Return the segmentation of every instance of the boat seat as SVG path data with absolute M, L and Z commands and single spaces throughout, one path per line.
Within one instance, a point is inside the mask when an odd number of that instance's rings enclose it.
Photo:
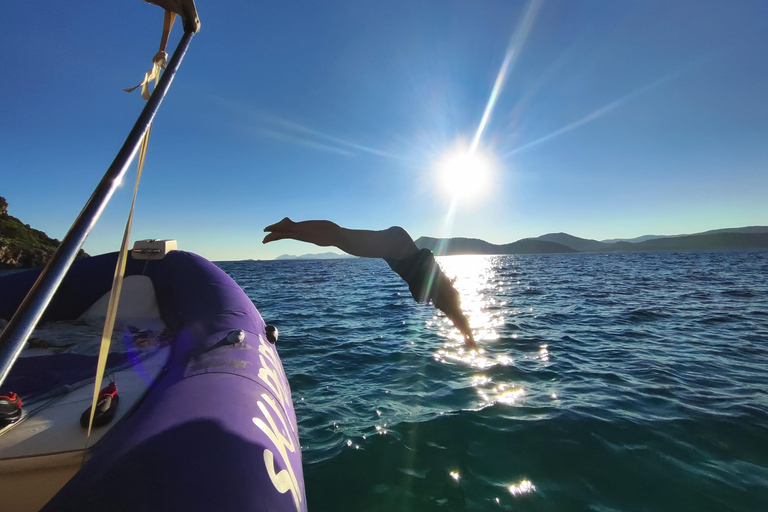
M 133 275 L 124 278 L 119 301 L 116 320 L 121 323 L 143 328 L 159 329 L 163 327 L 153 283 L 149 277 L 141 275 Z M 107 292 L 84 312 L 79 318 L 90 325 L 102 323 L 107 314 L 110 292 Z

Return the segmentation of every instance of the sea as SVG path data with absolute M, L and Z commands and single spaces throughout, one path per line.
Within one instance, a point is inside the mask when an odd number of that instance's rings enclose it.
M 279 328 L 278 349 L 291 386 L 300 436 L 309 511 L 376 511 L 768 511 L 768 251 L 660 252 L 439 257 L 441 267 L 454 278 L 480 349 L 474 353 L 465 349 L 456 328 L 431 305 L 415 303 L 406 286 L 381 259 L 222 262 L 217 263 L 241 285 L 267 322 Z

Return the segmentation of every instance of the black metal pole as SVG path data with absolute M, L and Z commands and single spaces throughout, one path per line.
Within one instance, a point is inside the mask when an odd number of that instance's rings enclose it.
M 174 53 L 151 96 L 114 160 L 36 282 L 0 336 L 0 386 L 2 385 L 23 348 L 25 342 L 35 327 L 86 239 L 126 172 L 137 152 L 142 139 L 148 129 L 164 98 L 188 48 L 194 32 L 185 32 Z

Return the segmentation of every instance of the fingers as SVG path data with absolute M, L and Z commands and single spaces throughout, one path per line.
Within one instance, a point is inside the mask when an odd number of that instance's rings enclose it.
M 461 308 L 459 294 L 452 286 L 444 286 L 432 298 L 432 302 L 439 310 L 443 311 L 457 329 L 463 334 L 466 347 L 470 349 L 477 348 L 468 319 L 464 314 Z
M 455 322 L 454 320 L 454 324 L 464 336 L 465 346 L 469 349 L 473 349 L 478 348 L 476 344 L 473 337 L 471 328 L 466 318 L 462 316 L 463 321 Z
M 463 334 L 466 347 L 470 349 L 478 348 L 473 337 L 471 328 L 467 319 L 462 312 L 452 311 L 450 313 L 444 311 L 446 315 L 452 322 L 457 329 Z

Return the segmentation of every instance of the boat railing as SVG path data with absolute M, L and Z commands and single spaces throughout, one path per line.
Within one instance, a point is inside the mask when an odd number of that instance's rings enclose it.
M 186 30 L 177 46 L 165 70 L 140 115 L 112 163 L 50 260 L 0 336 L 0 387 L 2 385 L 23 348 L 26 341 L 33 331 L 76 257 L 85 240 L 111 198 L 137 153 L 143 138 L 150 126 L 171 84 L 195 32 Z

